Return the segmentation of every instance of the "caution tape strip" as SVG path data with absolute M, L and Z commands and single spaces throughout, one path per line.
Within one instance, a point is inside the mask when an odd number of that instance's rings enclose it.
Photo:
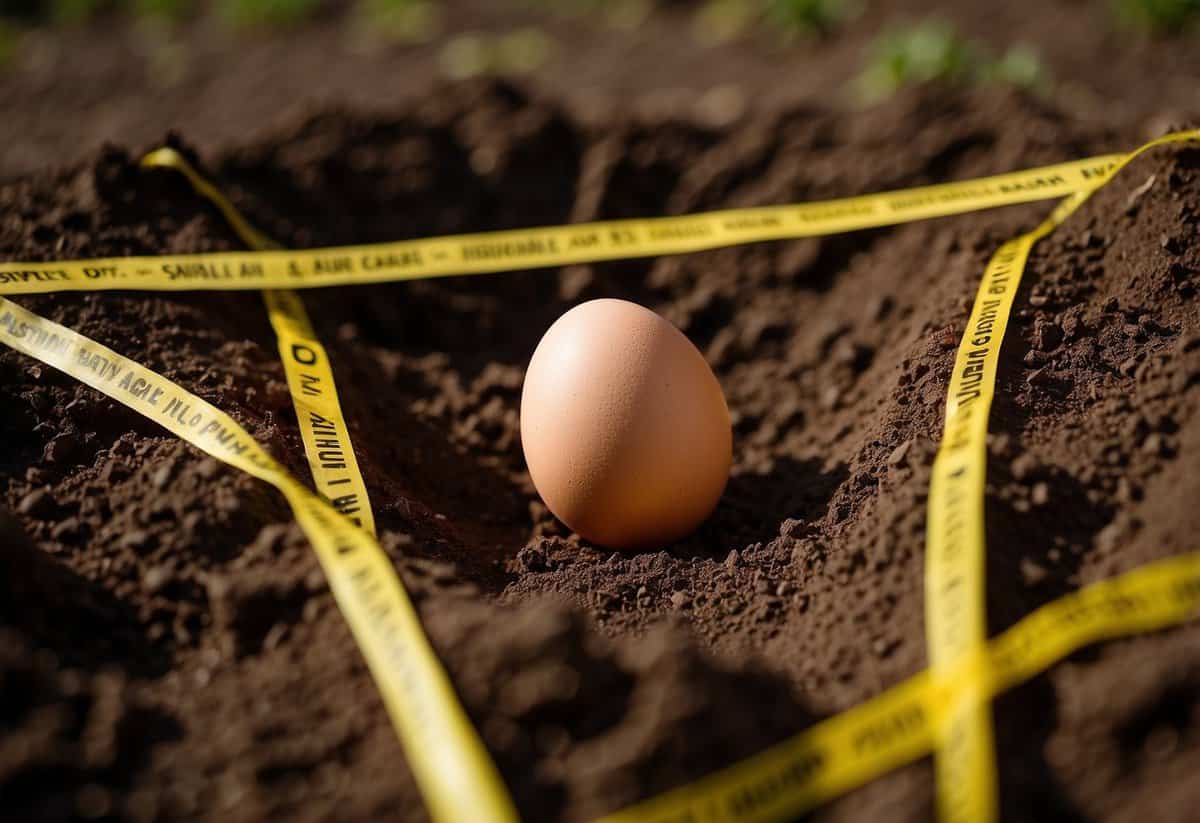
M 1031 678 L 1085 645 L 1103 640 L 1161 629 L 1200 616 L 1200 553 L 1190 553 L 1148 565 L 1112 579 L 1098 582 L 1037 609 L 982 649 L 939 672 L 928 669 L 880 695 L 729 768 L 603 818 L 600 823 L 763 823 L 787 820 L 932 751 L 953 705 L 965 692 L 976 691 L 988 699 Z
M 407 241 L 304 250 L 282 250 L 107 258 L 51 262 L 0 263 L 0 295 L 31 293 L 132 289 L 182 290 L 300 289 L 326 286 L 392 282 L 455 275 L 478 274 L 690 252 L 753 242 L 815 236 L 889 225 L 1059 197 L 1100 186 L 1123 156 L 1114 154 L 977 179 L 812 203 L 718 211 L 685 216 L 610 221 L 459 235 Z
M 274 289 L 388 281 L 685 252 L 735 244 L 839 232 L 1092 191 L 1133 155 L 1111 155 L 988 178 L 811 204 L 728 211 L 681 217 L 607 222 L 297 252 L 281 250 L 0 265 L 0 294 L 117 289 L 186 290 Z M 0 341 L 66 372 L 161 424 L 201 449 L 276 486 L 284 494 L 313 545 L 380 688 L 435 820 L 515 820 L 511 801 L 420 628 L 416 614 L 379 545 L 281 469 L 230 417 L 159 375 L 0 296 Z M 692 785 L 637 806 L 606 820 L 772 820 L 821 802 L 928 750 L 934 730 L 949 724 L 946 706 L 971 705 L 1033 673 L 1020 668 L 1021 659 L 1037 659 L 1044 667 L 1087 640 L 1176 622 L 1149 608 L 1126 610 L 1127 622 L 1081 619 L 1082 630 L 1040 642 L 1034 634 L 1009 645 L 1026 656 L 1004 669 L 991 653 L 1015 628 L 983 651 L 981 645 L 938 673 L 927 672 L 797 738 Z M 817 747 L 820 758 L 792 758 L 801 739 Z M 1155 142 L 1196 138 L 1194 131 Z M 297 337 L 312 336 L 300 322 Z M 879 746 L 865 742 L 874 735 L 884 740 Z M 300 317 L 286 305 L 281 313 Z
M 988 418 L 994 394 L 1000 352 L 1013 304 L 1032 246 L 1066 220 L 1097 189 L 1093 187 L 1070 194 L 1037 228 L 1003 244 L 987 265 L 957 353 L 948 391 L 943 438 L 933 467 L 927 513 L 925 586 L 927 639 L 931 667 L 938 671 L 973 653 L 986 642 L 986 605 L 984 585 L 986 544 L 984 517 Z M 948 823 L 987 823 L 997 818 L 996 779 L 990 708 L 980 689 L 962 688 L 942 730 L 935 764 L 939 818 Z M 1150 142 L 1121 158 L 1108 174 L 1109 179 L 1140 154 L 1163 145 L 1200 139 L 1200 130 L 1171 134 Z
M 951 383 L 943 437 L 931 478 L 926 535 L 926 625 L 929 660 L 935 669 L 951 665 L 986 642 L 984 495 L 985 491 L 987 425 L 1001 345 L 1024 266 L 1033 244 L 1054 229 L 1086 196 L 1076 193 L 1063 202 L 1052 216 L 1034 230 L 1004 244 L 989 261 L 958 351 Z M 945 726 L 935 758 L 939 818 L 944 821 L 988 821 L 995 818 L 995 769 L 990 708 L 978 690 L 960 700 Z
M 371 670 L 390 717 L 404 745 L 409 764 L 435 821 L 448 823 L 467 820 L 516 822 L 517 815 L 497 770 L 459 702 L 448 677 L 425 636 L 416 611 L 386 554 L 374 539 L 294 478 L 228 415 L 159 374 L 78 333 L 31 312 L 5 298 L 0 298 L 0 341 L 75 378 L 155 422 L 205 452 L 274 486 L 282 493 L 317 554 L 335 598 Z
M 317 337 L 299 294 L 292 290 L 267 290 L 262 292 L 274 332 L 315 488 L 336 509 L 372 535 L 376 533 L 373 511 L 340 402 L 327 352 Z M 183 174 L 196 192 L 214 205 L 242 240 L 255 251 L 281 249 L 276 242 L 253 226 L 218 188 L 197 171 L 180 153 L 168 146 L 146 154 L 141 161 L 141 167 L 171 169 Z
M 447 676 L 423 634 L 416 613 L 387 558 L 374 540 L 288 474 L 231 417 L 164 377 L 85 337 L 0 297 L 0 342 L 66 373 L 150 419 L 210 455 L 273 485 L 284 495 L 318 555 L 335 596 L 372 671 L 435 821 L 514 821 L 518 819 L 495 768 L 457 700 Z M 991 642 L 983 653 L 968 656 L 938 676 L 929 669 L 875 698 L 729 768 L 604 818 L 602 823 L 766 823 L 798 814 L 930 751 L 950 705 L 963 690 L 978 688 L 987 698 L 1021 683 L 1082 646 L 1104 639 L 1155 630 L 1191 619 L 1200 611 L 1200 552 L 1155 563 L 1085 588 L 1040 608 Z

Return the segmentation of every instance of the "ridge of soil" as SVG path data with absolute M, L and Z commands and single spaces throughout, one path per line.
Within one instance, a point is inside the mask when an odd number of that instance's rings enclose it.
M 922 582 L 925 496 L 955 347 L 986 260 L 1002 241 L 1033 226 L 1050 205 L 1034 204 L 839 236 L 759 244 L 670 258 L 305 293 L 332 360 L 385 547 L 405 581 L 466 705 L 528 820 L 585 821 L 733 762 L 879 693 L 925 667 Z M 0 797 L 16 819 L 427 819 L 397 741 L 308 547 L 276 493 L 181 444 L 123 407 L 12 351 L 1 351 L 0 472 Z M 1043 102 L 1002 92 L 911 93 L 855 116 L 816 107 L 781 109 L 716 129 L 668 116 L 630 115 L 590 125 L 512 85 L 478 81 L 441 88 L 388 115 L 323 108 L 213 156 L 171 137 L 206 166 L 255 222 L 288 246 L 313 246 L 826 198 L 994 173 L 1133 147 L 1144 135 L 1085 124 Z M 1034 251 L 1005 344 L 989 443 L 987 602 L 992 633 L 1067 591 L 1164 556 L 1197 550 L 1200 440 L 1200 149 L 1170 146 L 1141 157 Z M 611 554 L 566 533 L 537 500 L 522 461 L 516 414 L 524 365 L 545 327 L 573 303 L 599 296 L 631 298 L 664 314 L 700 346 L 719 377 L 735 418 L 735 466 L 716 514 L 693 537 L 658 552 Z M 1200 797 L 1200 626 L 1192 625 L 1084 651 L 996 701 L 1002 809 L 1011 820 L 1187 820 Z M 229 412 L 301 477 L 304 453 L 260 297 L 252 293 L 107 293 L 24 297 L 18 301 L 133 357 Z M 239 248 L 220 216 L 170 172 L 138 172 L 135 150 L 107 147 L 85 164 L 0 185 L 0 256 L 25 260 Z M 922 820 L 932 816 L 931 769 L 921 760 L 813 812 L 821 820 Z

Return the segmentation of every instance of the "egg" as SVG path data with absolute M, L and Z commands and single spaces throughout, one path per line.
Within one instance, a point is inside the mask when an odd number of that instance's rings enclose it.
M 581 536 L 604 547 L 627 549 L 660 547 L 688 535 L 713 511 L 726 485 L 732 457 L 731 419 L 720 385 L 703 356 L 681 331 L 656 313 L 626 300 L 602 299 L 579 304 L 561 316 L 547 331 L 536 348 L 526 374 L 521 398 L 520 429 L 525 458 L 535 487 L 552 513 Z

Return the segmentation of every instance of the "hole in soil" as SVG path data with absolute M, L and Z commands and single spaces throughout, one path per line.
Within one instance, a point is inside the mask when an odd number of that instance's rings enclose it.
M 0 561 L 0 623 L 16 627 L 38 644 L 52 650 L 65 665 L 94 670 L 116 665 L 132 676 L 155 678 L 168 672 L 175 645 L 169 638 L 151 640 L 133 605 L 115 596 L 103 585 L 80 575 L 26 541 L 19 543 L 4 540 L 4 559 Z
M 769 470 L 761 473 L 740 473 L 731 477 L 724 495 L 715 512 L 696 534 L 677 545 L 672 551 L 675 555 L 690 554 L 717 559 L 723 558 L 731 548 L 741 548 L 757 542 L 768 542 L 779 536 L 780 524 L 789 519 L 812 521 L 823 517 L 836 490 L 849 476 L 848 466 L 841 463 L 827 471 L 822 470 L 823 462 L 818 460 L 798 460 L 788 457 L 774 459 Z
M 1122 758 L 1127 768 L 1132 768 L 1158 744 L 1168 748 L 1175 748 L 1194 722 L 1200 702 L 1200 675 L 1178 676 L 1174 681 L 1162 685 L 1153 700 L 1115 730 L 1115 737 L 1121 749 Z
M 255 655 L 263 649 L 269 638 L 280 635 L 290 627 L 300 622 L 309 592 L 300 581 L 289 585 L 273 581 L 258 580 L 254 583 L 242 581 L 225 581 L 213 585 L 209 595 L 214 599 L 214 612 L 219 626 L 227 632 L 228 641 L 239 658 Z
M 1046 744 L 1059 726 L 1058 696 L 1048 676 L 1043 674 L 1014 690 L 999 696 L 995 701 L 993 712 L 997 751 L 1004 754 L 999 760 L 998 781 L 1004 819 L 1019 820 L 1049 820 L 1079 823 L 1088 819 L 1056 777 L 1045 756 Z
M 12 772 L 6 773 L 4 787 L 5 814 L 12 814 L 12 820 L 69 820 L 74 818 L 74 798 L 71 789 L 85 782 L 85 774 L 77 769 L 64 766 L 39 765 L 26 763 Z
M 149 765 L 152 751 L 159 744 L 178 740 L 183 737 L 184 729 L 175 716 L 154 706 L 137 706 L 126 710 L 117 724 L 115 737 L 116 753 L 112 768 L 117 775 L 132 775 Z
M 1089 500 L 1086 486 L 1060 470 L 1051 470 L 1035 483 L 1048 489 L 1049 499 L 1042 505 L 1029 501 L 1033 494 L 1028 487 L 1014 483 L 1007 462 L 990 460 L 989 483 L 1014 496 L 1010 499 L 998 499 L 995 494 L 989 494 L 985 511 L 988 620 L 989 632 L 993 634 L 1007 629 L 1034 609 L 1076 589 L 1076 576 L 1092 538 L 1113 518 L 1113 508 Z

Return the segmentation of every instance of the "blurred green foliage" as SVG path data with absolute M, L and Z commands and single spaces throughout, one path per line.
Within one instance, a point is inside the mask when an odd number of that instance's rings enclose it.
M 140 17 L 148 17 L 166 19 L 182 19 L 193 11 L 194 5 L 192 0 L 126 0 L 134 14 Z
M 20 34 L 18 29 L 14 26 L 0 19 L 0 68 L 2 68 L 12 61 L 15 56 L 19 43 Z
M 1128 27 L 1158 34 L 1176 34 L 1200 25 L 1200 0 L 1111 0 L 1113 11 L 1119 23 Z
M 754 22 L 757 9 L 756 5 L 746 0 L 707 0 L 696 13 L 693 24 L 696 36 L 703 42 L 711 43 L 727 41 L 739 35 Z
M 868 63 L 858 79 L 858 91 L 867 103 L 888 97 L 905 86 L 936 82 L 960 85 L 979 85 L 993 83 L 1040 90 L 1048 84 L 1047 73 L 1036 51 L 1025 45 L 1014 45 L 997 58 L 983 47 L 965 38 L 949 23 L 934 19 L 887 31 L 880 35 L 873 45 Z
M 552 12 L 567 16 L 572 16 L 601 11 L 605 6 L 608 0 L 519 0 L 519 4 L 529 8 L 533 8 L 541 11 Z
M 753 25 L 761 25 L 788 40 L 831 34 L 861 12 L 864 0 L 706 0 L 697 11 L 694 22 L 695 31 L 702 41 L 719 42 L 731 39 L 742 34 Z
M 654 0 L 518 0 L 518 4 L 528 8 L 565 17 L 577 17 L 585 15 L 595 15 L 614 27 L 623 28 L 632 28 L 640 24 L 651 13 Z
M 834 30 L 845 21 L 859 13 L 861 6 L 853 0 L 762 0 L 765 4 L 764 15 L 767 22 L 787 35 L 805 35 L 826 34 Z
M 320 6 L 320 0 L 216 0 L 216 12 L 227 22 L 237 27 L 258 28 L 293 25 L 312 17 Z
M 554 42 L 540 29 L 531 27 L 518 29 L 502 34 L 471 32 L 460 34 L 450 39 L 441 50 L 440 60 L 443 71 L 451 77 L 461 78 L 479 75 L 508 75 L 528 73 L 540 67 L 553 56 Z
M 54 0 L 50 4 L 50 18 L 57 23 L 67 25 L 75 25 L 84 22 L 98 12 L 105 4 L 103 0 Z
M 1026 44 L 1019 43 L 1012 46 L 998 59 L 988 61 L 983 65 L 981 79 L 987 82 L 997 82 L 1019 88 L 1041 90 L 1047 87 L 1049 83 L 1048 72 L 1035 48 Z
M 436 35 L 441 25 L 441 9 L 438 3 L 428 0 L 359 0 L 355 8 L 355 23 L 360 35 L 370 40 L 400 43 L 417 43 L 426 42 Z

